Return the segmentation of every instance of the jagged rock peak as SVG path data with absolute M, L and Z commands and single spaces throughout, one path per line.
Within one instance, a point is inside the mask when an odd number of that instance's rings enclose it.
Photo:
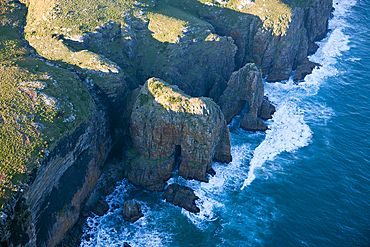
M 219 107 L 213 100 L 204 97 L 196 98 L 191 97 L 179 90 L 177 86 L 172 86 L 160 79 L 152 78 L 145 83 L 136 99 L 131 116 L 131 124 L 130 128 L 134 149 L 126 151 L 128 163 L 125 174 L 132 183 L 141 185 L 150 190 L 163 190 L 166 181 L 171 175 L 174 169 L 178 164 L 179 175 L 187 179 L 195 179 L 206 182 L 207 171 L 212 168 L 212 161 L 231 162 L 230 145 L 230 133 L 223 115 Z

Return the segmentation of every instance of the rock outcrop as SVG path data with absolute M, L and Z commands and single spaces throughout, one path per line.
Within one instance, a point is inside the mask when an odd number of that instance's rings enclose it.
M 267 129 L 267 127 L 264 123 L 261 118 L 265 119 L 269 119 L 274 111 L 274 107 L 270 104 L 268 100 L 264 98 L 264 86 L 262 82 L 262 74 L 255 64 L 250 63 L 232 74 L 229 81 L 226 89 L 218 102 L 225 116 L 227 122 L 230 123 L 232 119 L 235 115 L 241 114 L 243 109 L 246 109 L 241 123 L 241 127 L 246 130 L 257 131 L 263 131 Z
M 189 187 L 183 186 L 176 184 L 170 184 L 166 189 L 163 195 L 167 202 L 173 203 L 174 205 L 179 206 L 191 212 L 196 213 L 200 212 L 200 209 L 196 206 L 195 201 L 200 198 L 195 195 L 193 190 Z
M 107 202 L 103 200 L 99 200 L 95 206 L 93 210 L 94 213 L 100 216 L 102 216 L 109 210 L 109 206 Z
M 123 208 L 123 216 L 124 220 L 128 221 L 132 223 L 136 221 L 143 216 L 144 216 L 141 210 L 141 207 L 139 203 L 133 200 L 132 200 L 125 202 Z
M 211 169 L 213 160 L 227 163 L 231 161 L 230 148 L 230 134 L 223 115 L 218 105 L 208 98 L 193 98 L 185 94 L 175 86 L 171 86 L 160 79 L 151 78 L 142 87 L 135 103 L 131 118 L 131 125 L 130 129 L 135 149 L 128 151 L 128 164 L 126 168 L 126 175 L 132 183 L 141 185 L 150 190 L 163 190 L 166 181 L 171 175 L 176 163 L 179 163 L 179 175 L 187 179 L 196 179 L 202 181 L 207 181 L 207 171 Z
M 290 77 L 292 70 L 294 70 L 299 66 L 304 66 L 308 54 L 315 52 L 316 48 L 315 41 L 323 38 L 327 30 L 327 23 L 331 13 L 332 5 L 332 0 L 315 0 L 305 4 L 305 6 L 295 7 L 291 1 L 284 1 L 293 7 L 291 11 L 291 20 L 285 34 L 275 35 L 270 31 L 266 31 L 260 28 L 254 38 L 253 48 L 251 54 L 255 62 L 262 67 L 262 71 L 264 75 L 268 74 L 267 81 L 274 81 L 285 80 Z

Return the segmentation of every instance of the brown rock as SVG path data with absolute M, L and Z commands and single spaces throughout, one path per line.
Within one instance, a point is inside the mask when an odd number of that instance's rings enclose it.
M 240 125 L 241 128 L 245 130 L 252 131 L 263 131 L 267 130 L 267 127 L 264 122 L 260 118 L 256 118 L 246 115 L 245 115 Z
M 275 108 L 268 99 L 264 99 L 261 106 L 260 116 L 259 117 L 264 120 L 270 119 L 272 118 L 272 114 L 275 112 Z
M 102 216 L 108 211 L 109 207 L 108 203 L 107 202 L 103 200 L 99 200 L 95 207 L 94 206 L 93 212 L 96 214 L 100 216 Z
M 231 162 L 230 145 L 230 134 L 223 115 L 218 105 L 208 98 L 193 98 L 185 94 L 175 86 L 171 86 L 160 79 L 151 78 L 142 87 L 135 103 L 131 118 L 131 125 L 130 129 L 134 146 L 137 151 L 130 150 L 126 153 L 128 158 L 128 164 L 125 169 L 126 175 L 131 182 L 141 185 L 150 190 L 159 190 L 163 189 L 165 182 L 171 175 L 176 161 L 181 157 L 181 161 L 179 165 L 179 175 L 187 179 L 195 179 L 206 182 L 207 170 L 212 169 L 212 159 L 227 162 Z
M 304 62 L 296 68 L 296 71 L 294 77 L 294 81 L 299 81 L 304 79 L 306 75 L 312 73 L 313 69 L 320 66 L 320 64 L 312 62 L 307 59 Z
M 184 186 L 183 186 L 176 184 L 170 184 L 172 185 L 168 186 L 164 193 L 163 197 L 169 202 L 174 204 L 175 205 L 182 207 L 187 210 L 194 213 L 197 213 L 201 210 L 195 205 L 195 200 L 199 199 L 194 193 L 194 192 L 191 188 Z
M 256 117 L 261 106 L 263 100 L 264 88 L 262 81 L 262 75 L 260 71 L 255 64 L 249 63 L 244 66 L 244 67 L 233 73 L 229 80 L 227 87 L 220 99 L 218 103 L 220 105 L 221 109 L 225 116 L 227 123 L 230 123 L 234 116 L 240 114 L 244 107 L 247 102 L 248 104 L 248 112 L 251 116 Z
M 123 210 L 123 216 L 124 220 L 128 221 L 132 223 L 134 222 L 143 216 L 140 204 L 135 201 L 131 200 L 124 203 Z
M 267 127 L 261 119 L 269 119 L 275 110 L 275 108 L 268 100 L 264 99 L 264 87 L 262 81 L 262 74 L 255 64 L 249 63 L 239 70 L 233 73 L 229 81 L 226 89 L 220 99 L 219 103 L 227 121 L 230 122 L 235 115 L 240 114 L 245 106 L 243 104 L 247 104 L 248 109 L 247 113 L 243 116 L 243 120 L 240 125 L 243 129 L 253 131 L 263 131 L 267 129 Z

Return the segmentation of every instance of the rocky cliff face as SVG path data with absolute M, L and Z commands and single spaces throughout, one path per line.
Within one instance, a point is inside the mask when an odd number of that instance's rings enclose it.
M 303 69 L 307 67 L 307 55 L 314 52 L 317 46 L 313 42 L 323 38 L 327 30 L 327 22 L 331 12 L 332 6 L 332 0 L 294 1 L 295 0 L 275 1 L 252 1 L 248 4 L 242 4 L 241 0 L 231 3 L 223 2 L 218 5 L 210 6 L 200 5 L 197 1 L 188 0 L 174 3 L 173 4 L 195 12 L 214 26 L 216 33 L 226 36 L 231 36 L 238 48 L 235 58 L 236 69 L 240 68 L 249 62 L 253 62 L 262 68 L 263 76 L 268 75 L 267 81 L 275 81 L 288 79 L 291 74 L 298 66 L 304 65 L 298 69 Z
M 230 135 L 223 115 L 219 107 L 210 98 L 193 98 L 185 94 L 176 87 L 170 85 L 159 79 L 151 78 L 142 87 L 135 103 L 131 118 L 131 133 L 134 146 L 137 151 L 136 155 L 129 154 L 129 164 L 126 171 L 129 180 L 135 184 L 139 184 L 151 190 L 162 190 L 165 182 L 171 175 L 176 163 L 178 162 L 179 175 L 187 179 L 195 179 L 206 182 L 207 171 L 211 169 L 213 160 L 231 162 L 230 147 Z
M 251 51 L 251 56 L 258 65 L 262 66 L 262 70 L 264 75 L 268 74 L 267 81 L 275 81 L 287 79 L 290 77 L 292 70 L 299 68 L 300 70 L 313 65 L 307 63 L 307 55 L 311 53 L 315 52 L 317 46 L 313 42 L 323 38 L 327 30 L 327 22 L 331 12 L 332 4 L 331 0 L 322 1 L 317 0 L 306 3 L 300 6 L 295 6 L 294 1 L 283 1 L 292 6 L 291 15 L 291 20 L 285 34 L 274 35 L 271 30 L 265 30 L 260 27 L 254 39 L 253 47 Z M 302 76 L 296 79 L 303 79 Z M 305 67 L 300 67 L 302 65 Z
M 111 147 L 111 137 L 107 131 L 108 123 L 106 118 L 95 108 L 91 117 L 81 124 L 72 132 L 61 139 L 55 149 L 50 153 L 48 157 L 34 173 L 34 178 L 18 203 L 17 207 L 23 210 L 14 210 L 15 219 L 9 228 L 9 237 L 5 242 L 15 245 L 40 246 L 55 246 L 63 238 L 65 234 L 74 224 L 78 220 L 81 208 L 95 186 L 100 175 L 100 168 L 104 161 Z

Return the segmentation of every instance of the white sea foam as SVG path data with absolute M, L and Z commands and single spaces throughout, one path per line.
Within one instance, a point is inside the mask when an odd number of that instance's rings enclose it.
M 144 217 L 141 218 L 134 223 L 130 223 L 123 220 L 122 213 L 122 205 L 128 195 L 129 191 L 134 187 L 125 180 L 123 180 L 116 188 L 114 192 L 105 198 L 109 205 L 109 210 L 105 215 L 101 216 L 94 215 L 93 217 L 88 217 L 87 221 L 81 241 L 81 247 L 89 247 L 96 246 L 101 247 L 110 246 L 114 247 L 123 246 L 126 241 L 132 246 L 163 246 L 163 239 L 166 239 L 166 234 L 158 231 L 153 227 L 155 215 L 156 212 L 153 212 L 146 202 L 137 200 L 141 206 Z
M 279 154 L 283 152 L 293 152 L 300 148 L 309 145 L 313 134 L 308 125 L 307 121 L 315 121 L 320 124 L 326 124 L 328 119 L 334 114 L 332 110 L 323 103 L 320 104 L 311 99 L 318 91 L 321 85 L 327 77 L 336 75 L 338 73 L 335 65 L 337 62 L 337 57 L 341 56 L 342 52 L 350 49 L 349 42 L 349 36 L 345 35 L 343 31 L 348 25 L 344 17 L 348 11 L 357 1 L 351 0 L 346 0 L 333 5 L 335 6 L 334 16 L 329 22 L 329 28 L 332 30 L 326 38 L 320 42 L 318 42 L 319 48 L 315 54 L 309 57 L 310 60 L 322 64 L 320 68 L 314 70 L 312 74 L 308 75 L 303 82 L 296 85 L 291 79 L 285 83 L 265 83 L 265 91 L 269 98 L 276 106 L 277 111 L 275 113 L 272 120 L 267 121 L 269 128 L 266 132 L 266 138 L 255 150 L 251 160 L 248 175 L 243 184 L 242 189 L 250 185 L 256 177 L 255 171 L 263 166 L 266 161 L 272 160 Z

